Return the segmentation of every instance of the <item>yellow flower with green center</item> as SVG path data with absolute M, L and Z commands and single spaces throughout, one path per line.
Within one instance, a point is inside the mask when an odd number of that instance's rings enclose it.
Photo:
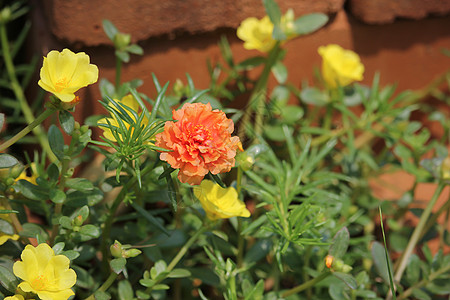
M 44 56 L 43 66 L 40 71 L 40 79 L 38 83 L 43 89 L 53 94 L 63 102 L 71 102 L 76 98 L 74 93 L 80 89 L 96 82 L 98 78 L 98 69 L 96 65 L 90 64 L 90 59 L 88 55 L 83 52 L 75 53 L 68 49 L 64 49 L 61 53 L 54 50 L 49 52 L 46 58 Z
M 360 61 L 360 57 L 354 51 L 343 49 L 341 46 L 334 44 L 319 47 L 318 52 L 322 58 L 322 76 L 327 85 L 331 88 L 336 88 L 339 86 L 346 86 L 355 81 L 361 81 L 363 78 L 364 66 Z
M 13 266 L 13 271 L 15 275 L 24 280 L 17 286 L 25 292 L 31 292 L 37 294 L 40 299 L 45 300 L 66 300 L 75 293 L 70 289 L 76 282 L 76 275 L 75 271 L 69 268 L 70 261 L 65 255 L 56 255 L 51 247 L 47 244 L 43 243 L 35 247 L 28 244 L 22 252 L 21 257 L 22 261 L 15 262 Z
M 199 199 L 202 206 L 205 211 L 208 218 L 212 220 L 235 217 L 236 216 L 249 217 L 250 213 L 243 202 L 238 197 L 237 191 L 233 187 L 223 188 L 217 184 L 209 180 L 203 180 L 199 187 L 194 188 L 194 195 Z
M 116 139 L 109 128 L 101 124 L 108 124 L 108 120 L 110 125 L 114 126 L 119 128 L 120 126 L 116 116 L 111 114 L 111 117 L 101 119 L 97 122 L 98 126 L 102 128 L 104 137 L 111 141 L 116 142 Z M 135 98 L 131 95 L 126 95 L 120 100 L 115 99 L 116 102 L 126 105 L 138 114 L 139 114 L 140 107 L 138 103 Z M 130 118 L 136 121 L 136 119 L 131 112 L 124 108 L 125 112 L 127 113 Z M 142 125 L 147 125 L 149 121 L 145 115 L 142 121 Z M 122 120 L 128 130 L 131 125 L 124 120 Z M 122 137 L 119 133 L 119 135 L 122 140 Z M 112 103 L 109 105 L 113 107 Z
M 269 52 L 273 48 L 277 41 L 273 39 L 272 34 L 274 27 L 268 16 L 266 16 L 259 20 L 256 18 L 252 17 L 245 19 L 237 29 L 237 35 L 240 39 L 244 41 L 244 48 L 249 50 L 254 49 L 258 50 L 262 52 Z

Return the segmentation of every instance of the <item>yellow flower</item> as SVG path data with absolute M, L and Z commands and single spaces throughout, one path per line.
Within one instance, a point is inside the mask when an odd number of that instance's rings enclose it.
M 117 142 L 115 138 L 110 129 L 101 124 L 108 124 L 107 119 L 111 125 L 119 128 L 120 126 L 116 117 L 111 114 L 111 117 L 101 119 L 96 123 L 102 128 L 104 137 L 111 141 Z M 129 107 L 138 114 L 139 114 L 140 107 L 138 103 L 135 98 L 131 95 L 126 95 L 120 100 L 115 99 L 116 102 L 123 104 Z M 124 109 L 130 118 L 136 121 L 136 119 L 131 112 L 126 109 Z M 149 121 L 145 116 L 141 124 L 147 125 Z M 127 129 L 130 127 L 130 124 L 123 120 L 124 124 Z M 111 107 L 115 107 L 111 103 L 110 104 Z M 120 133 L 119 135 L 122 139 Z
M 17 240 L 19 239 L 19 235 L 15 234 L 12 235 L 6 234 L 2 232 L 0 232 L 0 245 L 3 245 L 6 241 L 10 239 L 13 240 Z
M 37 175 L 36 165 L 35 163 L 31 163 L 31 176 L 28 176 L 26 171 L 27 167 L 24 169 L 23 170 L 17 178 L 15 178 L 15 182 L 16 182 L 22 179 L 26 180 L 31 183 L 35 185 L 38 183 L 36 183 Z
M 13 266 L 13 273 L 24 281 L 17 286 L 25 292 L 32 292 L 38 295 L 41 300 L 66 300 L 75 293 L 70 289 L 76 282 L 76 275 L 75 271 L 69 268 L 70 259 L 63 255 L 55 255 L 53 249 L 47 244 L 43 243 L 35 247 L 28 244 L 22 252 L 21 257 L 22 261 L 17 261 Z
M 5 300 L 24 300 L 24 297 L 22 295 L 18 294 L 17 294 L 13 296 L 9 296 L 5 298 L 3 299 Z
M 244 41 L 244 48 L 249 50 L 254 49 L 258 50 L 262 52 L 268 52 L 273 48 L 276 43 L 272 36 L 274 26 L 267 15 L 260 20 L 256 18 L 252 17 L 245 19 L 237 29 L 237 35 L 240 39 Z
M 40 79 L 38 83 L 43 89 L 53 94 L 63 102 L 70 102 L 75 99 L 74 93 L 81 88 L 96 82 L 98 78 L 98 70 L 97 66 L 89 63 L 90 59 L 88 55 L 83 52 L 78 53 L 74 53 L 68 49 L 64 49 L 61 53 L 54 50 L 49 52 L 46 58 L 44 56 L 43 66 L 40 71 Z
M 319 47 L 318 52 L 322 57 L 322 76 L 329 87 L 334 88 L 341 86 L 346 86 L 355 81 L 361 81 L 363 78 L 364 66 L 360 61 L 360 57 L 353 51 L 344 49 L 338 45 L 334 44 Z
M 199 199 L 202 206 L 205 211 L 208 218 L 212 220 L 234 217 L 234 216 L 249 217 L 250 213 L 243 202 L 239 200 L 237 192 L 233 187 L 225 188 L 220 187 L 219 185 L 209 180 L 203 180 L 199 187 L 194 188 L 194 195 Z

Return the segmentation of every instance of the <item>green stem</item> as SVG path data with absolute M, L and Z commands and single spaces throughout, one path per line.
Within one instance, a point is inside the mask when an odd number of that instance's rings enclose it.
M 442 274 L 443 274 L 450 270 L 450 265 L 448 265 L 440 269 L 433 273 L 432 273 L 426 278 L 415 284 L 406 290 L 397 298 L 398 300 L 407 299 L 412 293 L 414 289 L 420 288 L 430 282 L 431 282 Z
M 109 214 L 104 224 L 104 227 L 102 233 L 102 238 L 101 247 L 103 267 L 104 272 L 108 272 L 106 271 L 109 270 L 108 256 L 109 258 L 108 247 L 108 243 L 110 236 L 111 228 L 114 220 L 115 214 L 119 206 L 122 202 L 128 191 L 132 189 L 134 185 L 138 183 L 137 177 L 134 176 L 123 186 L 121 191 L 115 199 L 110 209 Z M 152 166 L 149 165 L 144 168 L 141 173 L 141 177 L 143 177 L 152 170 Z
M 99 289 L 84 300 L 95 300 L 95 294 L 98 290 L 99 291 L 105 292 L 112 284 L 116 279 L 118 276 L 119 275 L 112 271 L 107 279 Z
M 201 226 L 199 230 L 190 238 L 168 265 L 167 270 L 168 271 L 170 272 L 178 263 L 193 243 L 197 240 L 199 236 L 205 232 L 208 228 L 207 226 Z
M 56 157 L 52 152 L 45 134 L 40 126 L 39 126 L 45 118 L 38 122 L 34 123 L 35 119 L 26 99 L 22 88 L 16 76 L 16 73 L 10 51 L 6 28 L 6 24 L 0 21 L 0 36 L 2 48 L 2 52 L 5 64 L 9 78 L 11 83 L 11 87 L 18 101 L 27 123 L 34 126 L 26 126 L 30 128 L 25 134 L 32 130 L 38 139 L 41 146 L 47 154 L 52 162 L 58 161 Z M 16 140 L 10 144 L 6 147 L 2 149 L 5 149 L 15 142 Z
M 332 273 L 330 271 L 326 271 L 324 272 L 315 278 L 308 281 L 302 284 L 284 292 L 281 295 L 282 298 L 286 298 L 287 297 L 298 293 L 313 286 L 327 277 Z
M 440 182 L 437 187 L 430 201 L 427 205 L 420 218 L 419 222 L 414 231 L 411 237 L 403 254 L 400 259 L 400 262 L 396 271 L 394 278 L 395 282 L 400 282 L 404 271 L 408 263 L 409 258 L 418 242 L 427 221 L 436 202 L 438 198 L 445 186 L 445 183 Z
M 449 199 L 439 208 L 437 212 L 433 214 L 427 222 L 421 235 L 419 239 L 422 239 L 425 234 L 430 230 L 432 226 L 436 224 L 437 220 L 442 213 L 448 211 L 450 208 L 450 196 L 449 194 Z
M 199 229 L 186 243 L 172 260 L 167 267 L 166 271 L 170 273 L 175 267 L 185 254 L 193 243 L 197 240 L 199 236 L 205 232 L 208 228 L 204 223 Z M 146 293 L 148 294 L 152 291 L 153 287 L 149 287 L 146 289 Z M 155 282 L 154 286 L 161 282 L 161 281 L 165 279 L 165 277 L 160 279 Z
M 0 145 L 0 152 L 3 151 L 28 134 L 31 131 L 36 128 L 46 119 L 56 111 L 57 110 L 51 109 L 47 109 L 40 115 L 35 119 L 28 125 L 18 133 L 10 139 L 8 140 L 4 143 Z

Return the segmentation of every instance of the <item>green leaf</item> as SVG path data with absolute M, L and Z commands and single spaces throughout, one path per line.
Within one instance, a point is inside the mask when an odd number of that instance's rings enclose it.
M 71 178 L 66 181 L 66 187 L 76 190 L 81 191 L 89 191 L 94 189 L 92 182 L 84 178 Z
M 153 290 L 167 290 L 171 288 L 168 285 L 164 284 L 158 284 L 153 286 Z
M 131 205 L 135 210 L 143 216 L 152 224 L 157 228 L 168 236 L 170 236 L 169 232 L 159 223 L 155 217 L 154 217 L 143 208 L 135 203 L 134 201 Z
M 149 278 L 147 278 L 139 280 L 139 282 L 142 286 L 147 287 L 151 287 L 155 285 L 155 281 Z
M 66 194 L 61 190 L 57 189 L 51 189 L 49 193 L 50 200 L 55 203 L 57 204 L 61 204 L 65 202 L 66 198 Z
M 71 218 L 75 218 L 79 216 L 81 216 L 83 222 L 88 218 L 89 214 L 89 207 L 86 205 L 85 205 L 78 210 L 72 214 Z
M 295 124 L 300 121 L 304 114 L 304 110 L 300 106 L 288 105 L 289 106 L 282 107 L 281 111 L 282 121 L 286 123 L 291 125 Z
M 2 113 L 0 113 L 0 131 L 1 133 L 4 123 L 5 119 L 5 115 Z
M 120 258 L 119 258 L 111 260 L 110 265 L 112 269 L 116 274 L 120 274 L 121 272 L 125 270 L 126 263 L 126 259 L 122 257 Z
M 2 153 L 0 153 L 0 169 L 7 168 L 11 168 L 16 165 L 19 164 L 19 161 L 14 157 L 8 154 Z
M 62 134 L 58 127 L 53 124 L 52 124 L 49 129 L 48 133 L 48 137 L 51 150 L 60 161 L 63 160 L 64 156 L 64 139 Z
M 143 49 L 139 46 L 137 44 L 133 44 L 128 46 L 124 49 L 127 51 L 134 54 L 139 55 L 143 55 Z
M 329 251 L 329 255 L 333 256 L 335 258 L 341 258 L 346 254 L 349 243 L 350 237 L 347 227 L 343 227 L 342 229 L 337 232 L 333 239 L 332 244 L 330 247 Z
M 371 249 L 373 261 L 375 266 L 378 273 L 383 279 L 386 283 L 390 282 L 387 264 L 386 259 L 386 254 L 384 246 L 380 243 L 376 241 L 372 243 L 372 249 Z M 389 258 L 389 264 L 392 265 L 392 263 Z M 394 276 L 391 273 L 392 277 Z
M 262 279 L 260 279 L 255 286 L 254 286 L 252 290 L 247 293 L 245 293 L 245 299 L 243 300 L 253 300 L 262 299 L 262 298 L 264 291 L 264 280 Z
M 61 254 L 61 253 L 63 250 L 65 246 L 65 243 L 64 242 L 60 242 L 56 244 L 52 247 L 52 248 L 55 253 L 55 255 Z
M 266 62 L 266 58 L 262 56 L 255 56 L 257 57 L 252 57 L 245 60 L 236 65 L 236 70 L 240 70 L 238 71 L 245 70 L 250 70 L 256 67 L 265 63 Z
M 25 197 L 29 199 L 43 201 L 48 200 L 49 196 L 48 195 L 48 190 L 42 187 L 34 185 L 26 180 L 19 180 L 14 186 L 15 189 L 19 192 Z
M 53 163 L 51 163 L 47 169 L 47 173 L 49 177 L 50 181 L 56 182 L 58 180 L 59 176 L 59 168 Z
M 285 66 L 281 61 L 277 61 L 273 66 L 271 70 L 273 74 L 278 82 L 278 83 L 283 84 L 286 82 L 288 76 L 288 72 L 286 67 Z
M 129 281 L 127 280 L 123 280 L 118 283 L 118 291 L 119 299 L 122 300 L 128 300 L 133 299 L 134 295 L 133 293 L 133 289 Z
M 294 25 L 294 32 L 298 34 L 303 35 L 311 33 L 317 30 L 327 23 L 328 21 L 328 16 L 324 14 L 320 13 L 314 13 L 306 15 L 305 15 L 295 20 Z
M 332 274 L 336 277 L 344 282 L 348 287 L 352 289 L 356 289 L 357 287 L 357 282 L 355 278 L 352 275 L 339 272 L 333 272 Z
M 306 103 L 309 104 L 317 106 L 323 106 L 330 102 L 330 99 L 327 93 L 316 88 L 306 88 L 301 91 L 300 96 L 301 100 Z
M 74 129 L 75 121 L 73 116 L 70 112 L 65 110 L 61 110 L 59 113 L 59 120 L 61 127 L 64 131 L 66 134 L 71 135 Z
M 108 37 L 111 41 L 114 41 L 114 38 L 118 32 L 118 30 L 113 23 L 106 19 L 105 18 L 102 22 L 104 32 L 105 32 Z
M 406 278 L 411 285 L 414 284 L 419 281 L 420 273 L 420 261 L 419 257 L 415 254 L 412 254 L 409 260 L 409 262 L 406 271 Z
M 96 238 L 98 238 L 100 235 L 100 230 L 97 226 L 90 224 L 82 226 L 79 232 L 80 232 L 80 234 L 90 237 L 89 239 Z
M 12 293 L 14 293 L 18 284 L 19 284 L 18 280 L 14 274 L 4 266 L 0 265 L 0 284 L 6 289 Z
M 270 19 L 273 24 L 277 26 L 278 25 L 280 24 L 281 18 L 281 12 L 279 7 L 277 3 L 273 0 L 263 0 L 263 4 L 265 8 L 266 12 Z
M 415 289 L 412 292 L 412 296 L 413 294 L 414 298 L 421 300 L 432 300 L 432 299 L 427 293 L 420 289 Z
M 69 258 L 70 261 L 74 260 L 80 256 L 80 253 L 78 251 L 72 250 L 68 250 L 63 252 L 60 254 L 64 255 Z
M 13 235 L 15 232 L 13 226 L 8 222 L 6 220 L 0 219 L 0 232 L 9 235 Z
M 128 52 L 119 50 L 117 50 L 116 49 L 115 54 L 122 62 L 128 63 L 130 59 L 130 56 Z
M 171 271 L 168 276 L 170 278 L 182 278 L 191 276 L 191 272 L 189 270 L 177 268 Z
M 46 240 L 48 239 L 48 235 L 46 231 L 38 225 L 33 223 L 26 223 L 24 224 L 23 225 L 23 229 L 19 234 L 20 236 L 30 238 L 35 238 L 39 235 L 41 236 Z

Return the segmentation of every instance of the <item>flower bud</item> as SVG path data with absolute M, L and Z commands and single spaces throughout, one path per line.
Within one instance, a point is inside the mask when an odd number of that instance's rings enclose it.
M 126 250 L 122 252 L 122 257 L 127 258 L 135 257 L 142 253 L 140 250 L 136 249 L 128 249 L 130 250 Z
M 114 244 L 110 246 L 110 250 L 113 257 L 120 258 L 122 257 L 122 244 L 116 240 L 115 240 Z
M 83 217 L 80 215 L 78 215 L 78 216 L 74 218 L 72 222 L 74 226 L 81 226 L 83 223 Z
M 8 23 L 11 19 L 11 11 L 10 7 L 5 7 L 5 8 L 1 10 L 0 15 L 0 23 L 4 24 Z
M 331 268 L 334 260 L 334 257 L 330 255 L 327 255 L 325 259 L 325 265 L 328 267 L 326 268 Z
M 114 37 L 114 44 L 117 49 L 122 50 L 126 48 L 131 42 L 131 35 L 129 34 L 122 33 L 118 32 Z
M 444 180 L 450 180 L 450 156 L 448 156 L 442 161 L 441 168 L 441 179 Z
M 245 171 L 246 171 L 250 170 L 255 162 L 254 158 L 246 153 L 247 152 L 241 152 L 236 155 L 236 161 L 237 161 L 239 166 Z

